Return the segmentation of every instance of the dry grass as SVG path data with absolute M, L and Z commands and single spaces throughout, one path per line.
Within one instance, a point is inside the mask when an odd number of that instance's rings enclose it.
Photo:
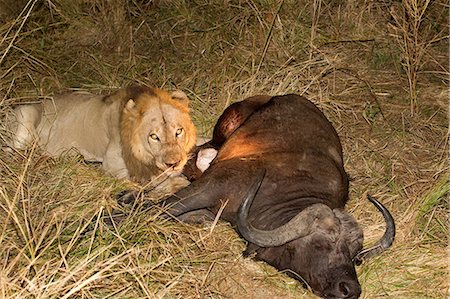
M 398 234 L 392 249 L 358 268 L 364 298 L 447 298 L 449 288 L 447 251 L 448 241 L 448 65 L 448 40 L 427 42 L 415 76 L 416 114 L 410 114 L 411 73 L 401 65 L 408 53 L 386 23 L 402 24 L 391 18 L 388 2 L 334 1 L 305 1 L 300 5 L 295 1 L 149 1 L 63 0 L 31 1 L 1 0 L 0 8 L 0 117 L 4 118 L 14 104 L 35 101 L 66 89 L 85 89 L 102 92 L 132 83 L 184 89 L 192 100 L 193 116 L 200 132 L 208 134 L 221 111 L 232 102 L 257 93 L 278 94 L 292 92 L 304 94 L 316 103 L 334 123 L 342 139 L 347 169 L 351 177 L 351 200 L 348 208 L 363 225 L 367 244 L 377 239 L 383 231 L 382 219 L 365 199 L 366 192 L 374 195 L 390 208 L 397 222 Z M 0 298 L 314 298 L 311 293 L 265 264 L 241 258 L 244 243 L 227 224 L 220 222 L 215 226 L 198 227 L 159 219 L 137 212 L 129 217 L 123 226 L 113 229 L 104 225 L 103 219 L 115 205 L 114 194 L 133 185 L 103 175 L 97 166 L 85 163 L 78 157 L 46 158 L 35 148 L 25 153 L 0 151 Z M 448 5 L 436 1 L 429 2 L 422 20 L 430 31 L 448 37 Z M 7 134 L 1 121 L 0 142 L 4 145 Z
M 403 0 L 401 5 L 392 6 L 390 13 L 394 21 L 393 23 L 394 35 L 397 40 L 401 54 L 403 67 L 407 75 L 409 87 L 409 92 L 411 100 L 411 113 L 417 112 L 418 107 L 418 76 L 423 67 L 423 59 L 432 44 L 449 38 L 447 29 L 436 26 L 441 20 L 447 16 L 445 9 L 433 14 L 427 13 L 432 3 L 428 0 Z M 439 8 L 444 6 L 444 3 L 438 3 L 435 7 Z

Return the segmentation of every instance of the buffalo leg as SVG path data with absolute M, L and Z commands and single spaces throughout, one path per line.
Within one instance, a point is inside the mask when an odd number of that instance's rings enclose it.
M 237 202 L 232 198 L 243 196 L 242 192 L 231 191 L 235 190 L 235 186 L 244 184 L 250 186 L 254 176 L 260 171 L 259 166 L 252 163 L 243 163 L 239 169 L 234 168 L 234 162 L 230 160 L 224 163 L 220 163 L 219 167 L 215 164 L 210 167 L 200 178 L 166 199 L 158 203 L 148 202 L 144 204 L 144 209 L 158 208 L 163 211 L 160 216 L 164 218 L 170 218 L 175 217 L 180 219 L 182 214 L 198 210 L 217 212 L 225 200 L 232 202 Z M 139 194 L 136 190 L 126 193 L 122 193 L 118 200 L 119 202 L 132 204 Z M 207 214 L 209 219 L 213 214 L 203 212 L 203 216 Z
M 206 209 L 198 209 L 200 210 L 196 210 L 188 212 L 187 212 L 177 217 L 180 221 L 187 223 L 194 224 L 202 224 L 208 221 L 213 221 L 215 218 L 215 214 L 210 211 Z
M 161 216 L 165 218 L 171 217 L 177 217 L 188 212 L 204 209 L 206 209 L 214 207 L 220 199 L 222 193 L 226 186 L 220 186 L 220 184 L 227 184 L 226 180 L 222 180 L 219 182 L 214 179 L 214 173 L 210 173 L 210 176 L 204 176 L 199 179 L 180 191 L 155 205 L 156 204 L 148 203 L 143 205 L 147 207 L 157 207 L 161 208 L 165 211 Z
M 216 195 L 213 189 L 208 186 L 209 184 L 202 185 L 202 179 L 201 179 L 194 182 L 190 185 L 164 200 L 158 203 L 150 202 L 145 202 L 143 205 L 144 209 L 148 209 L 158 207 L 164 210 L 165 214 L 169 214 L 176 217 L 187 212 L 201 209 L 205 209 L 214 206 Z M 118 194 L 117 202 L 122 206 L 130 206 L 134 205 L 137 199 L 141 196 L 145 197 L 145 190 L 143 193 L 135 190 L 131 191 L 127 190 Z

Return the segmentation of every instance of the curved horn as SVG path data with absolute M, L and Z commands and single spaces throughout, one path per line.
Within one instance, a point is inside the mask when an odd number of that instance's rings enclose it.
M 379 254 L 388 249 L 392 244 L 394 240 L 395 236 L 395 223 L 393 218 L 391 214 L 386 207 L 385 207 L 379 202 L 374 198 L 368 195 L 368 200 L 374 204 L 375 206 L 382 214 L 386 223 L 386 229 L 384 234 L 380 240 L 373 246 L 367 249 L 363 249 L 357 254 L 353 260 L 356 265 L 360 265 L 362 262 L 364 260 Z
M 265 171 L 258 175 L 257 179 L 250 188 L 238 211 L 237 220 L 237 227 L 242 236 L 249 242 L 253 243 L 261 247 L 273 247 L 282 245 L 292 240 L 306 236 L 310 234 L 317 228 L 318 224 L 327 227 L 335 226 L 336 220 L 332 211 L 328 206 L 319 203 L 311 206 L 302 211 L 285 224 L 275 229 L 266 231 L 255 228 L 248 222 L 248 213 L 251 205 L 264 177 Z

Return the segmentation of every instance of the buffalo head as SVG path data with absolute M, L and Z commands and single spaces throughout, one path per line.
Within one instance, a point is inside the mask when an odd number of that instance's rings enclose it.
M 394 239 L 395 233 L 395 226 L 393 218 L 387 209 L 375 199 L 369 196 L 368 198 L 378 209 L 382 213 L 386 223 L 386 230 L 384 235 L 373 248 L 363 249 L 363 232 L 353 217 L 342 209 L 337 208 L 332 210 L 328 206 L 318 203 L 307 208 L 283 225 L 268 231 L 259 230 L 252 226 L 248 219 L 248 214 L 254 198 L 263 180 L 264 172 L 262 172 L 247 194 L 238 211 L 237 226 L 239 233 L 250 243 L 245 252 L 246 256 L 256 252 L 256 258 L 265 261 L 280 270 L 284 270 L 290 276 L 310 286 L 314 293 L 325 298 L 358 298 L 361 292 L 354 265 L 359 265 L 363 259 L 380 253 L 390 247 Z

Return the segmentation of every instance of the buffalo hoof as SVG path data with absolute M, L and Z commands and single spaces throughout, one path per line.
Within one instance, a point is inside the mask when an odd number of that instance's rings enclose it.
M 137 210 L 149 213 L 152 209 L 155 214 L 155 208 L 156 210 L 161 212 L 156 214 L 158 214 L 158 218 L 166 219 L 173 218 L 169 214 L 165 213 L 166 209 L 164 208 L 162 203 L 155 203 L 151 201 L 143 201 L 138 199 L 144 194 L 138 191 L 132 190 L 124 190 L 117 194 L 116 200 L 120 207 L 130 211 Z M 129 213 L 124 212 L 120 210 L 113 210 L 109 218 L 114 220 L 115 223 L 120 223 L 126 218 Z
M 116 200 L 120 207 L 127 209 L 127 210 L 135 204 L 140 192 L 136 191 L 124 190 L 117 194 Z M 124 220 L 128 217 L 129 213 L 119 209 L 113 209 L 109 215 L 105 215 L 103 218 L 104 223 L 108 226 L 112 227 L 120 225 Z
M 128 216 L 128 213 L 126 213 L 120 210 L 113 209 L 109 215 L 105 215 L 103 218 L 103 223 L 112 228 L 119 226 Z
M 117 198 L 116 200 L 119 205 L 123 207 L 133 205 L 135 204 L 136 200 L 139 196 L 139 192 L 137 191 L 124 190 L 117 194 Z

